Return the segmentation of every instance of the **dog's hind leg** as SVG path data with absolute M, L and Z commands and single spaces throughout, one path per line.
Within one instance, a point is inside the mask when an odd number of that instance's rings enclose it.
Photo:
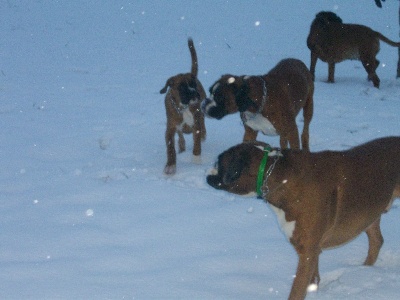
M 365 55 L 361 55 L 360 59 L 368 75 L 368 80 L 373 82 L 374 87 L 379 88 L 380 84 L 380 80 L 377 74 L 376 75 L 376 70 L 379 65 L 379 61 L 374 57 L 369 57 Z
M 384 241 L 383 237 L 381 233 L 380 224 L 380 216 L 378 219 L 367 228 L 366 233 L 368 237 L 369 247 L 368 251 L 368 255 L 364 263 L 364 265 L 373 265 L 376 261 Z

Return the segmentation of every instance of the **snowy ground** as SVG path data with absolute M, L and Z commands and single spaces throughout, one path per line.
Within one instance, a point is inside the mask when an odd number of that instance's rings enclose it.
M 376 7 L 373 0 L 347 1 L 312 0 L 228 1 L 85 1 L 5 0 L 0 2 L 0 141 L 0 299 L 284 299 L 288 296 L 297 262 L 296 254 L 279 229 L 273 212 L 261 200 L 241 197 L 212 189 L 205 183 L 205 174 L 220 152 L 241 141 L 243 130 L 238 116 L 234 115 L 219 121 L 207 119 L 208 137 L 203 145 L 202 164 L 196 165 L 191 162 L 192 138 L 187 136 L 188 151 L 178 156 L 177 175 L 166 178 L 162 173 L 166 158 L 164 141 L 165 119 L 163 96 L 158 93 L 169 76 L 190 70 L 190 57 L 187 47 L 187 37 L 193 37 L 199 58 L 200 78 L 206 90 L 222 74 L 264 74 L 283 58 L 295 56 L 309 65 L 309 52 L 305 43 L 311 21 L 319 10 L 334 10 L 345 22 L 366 24 L 395 40 L 399 40 L 398 1 L 385 1 L 382 10 Z M 399 134 L 400 82 L 396 80 L 397 49 L 381 43 L 379 75 L 382 89 L 373 89 L 359 61 L 347 61 L 336 66 L 336 84 L 326 84 L 327 64 L 317 63 L 314 117 L 310 127 L 311 150 L 344 149 L 378 137 Z M 375 267 L 361 266 L 368 250 L 365 234 L 341 248 L 324 252 L 320 260 L 321 283 L 319 291 L 309 295 L 308 299 L 398 299 L 398 283 L 400 279 L 400 208 L 396 201 L 394 207 L 381 221 L 385 242 Z M 277 145 L 278 139 L 260 136 L 261 140 Z

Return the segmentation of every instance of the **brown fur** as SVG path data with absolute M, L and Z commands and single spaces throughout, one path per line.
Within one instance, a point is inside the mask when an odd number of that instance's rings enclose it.
M 167 127 L 165 137 L 167 152 L 167 162 L 163 173 L 170 175 L 175 174 L 176 170 L 175 134 L 178 133 L 178 138 L 179 152 L 183 152 L 186 148 L 185 141 L 183 134 L 188 134 L 192 133 L 194 142 L 193 151 L 193 155 L 198 158 L 201 154 L 201 140 L 204 140 L 206 136 L 206 130 L 204 122 L 204 116 L 200 109 L 200 101 L 206 97 L 204 89 L 197 77 L 198 69 L 198 63 L 197 56 L 192 39 L 188 39 L 188 45 L 191 55 L 192 62 L 191 73 L 179 74 L 168 79 L 164 87 L 160 92 L 162 94 L 167 92 L 165 99 L 165 104 L 167 119 Z M 184 118 L 191 115 L 193 118 Z M 187 120 L 194 121 L 189 123 Z
M 210 87 L 210 97 L 202 101 L 202 109 L 205 113 L 205 115 L 210 117 L 220 119 L 229 114 L 240 112 L 245 125 L 245 133 L 242 141 L 252 141 L 256 140 L 259 129 L 250 127 L 246 114 L 250 113 L 260 115 L 268 120 L 273 126 L 276 132 L 271 134 L 276 134 L 280 135 L 280 144 L 282 148 L 287 148 L 289 143 L 291 148 L 296 149 L 300 149 L 300 142 L 298 128 L 296 122 L 296 117 L 301 109 L 303 109 L 304 123 L 303 132 L 301 138 L 303 149 L 309 150 L 309 125 L 311 121 L 313 113 L 313 98 L 314 86 L 311 75 L 304 63 L 296 59 L 286 59 L 279 62 L 268 74 L 261 76 L 244 76 L 224 75 Z M 263 99 L 266 99 L 264 106 Z M 263 132 L 270 135 L 271 133 Z
M 400 137 L 388 137 L 374 140 L 346 151 L 326 151 L 315 153 L 302 151 L 282 150 L 281 155 L 270 156 L 265 169 L 263 190 L 263 198 L 274 208 L 284 211 L 284 222 L 295 222 L 288 236 L 298 255 L 299 260 L 289 299 L 305 299 L 309 283 L 318 283 L 320 278 L 318 267 L 319 254 L 325 249 L 340 246 L 350 241 L 363 232 L 367 233 L 369 244 L 368 252 L 364 265 L 372 265 L 376 262 L 383 240 L 380 228 L 381 215 L 389 210 L 394 199 L 400 197 Z M 264 147 L 263 143 L 255 142 L 239 144 L 220 154 L 214 174 L 207 176 L 207 182 L 213 187 L 239 194 L 255 193 L 258 170 L 264 151 L 255 146 Z
M 314 80 L 315 76 L 315 68 L 318 58 L 328 63 L 328 82 L 334 83 L 335 64 L 349 59 L 360 60 L 368 74 L 368 79 L 372 81 L 375 87 L 379 88 L 380 80 L 376 72 L 380 62 L 375 58 L 380 49 L 380 40 L 394 47 L 400 47 L 400 43 L 395 42 L 366 26 L 355 24 L 346 24 L 335 14 L 331 12 L 319 12 L 311 25 L 310 32 L 307 39 L 307 45 L 311 52 L 311 59 L 310 70 Z

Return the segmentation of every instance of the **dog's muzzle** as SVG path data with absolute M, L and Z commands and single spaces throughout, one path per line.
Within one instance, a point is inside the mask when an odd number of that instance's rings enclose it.
M 201 109 L 203 113 L 207 116 L 209 116 L 208 113 L 208 111 L 212 108 L 210 107 L 215 107 L 216 105 L 215 101 L 208 98 L 205 98 L 201 103 Z
M 201 104 L 201 109 L 202 111 L 205 115 L 206 116 L 210 118 L 214 118 L 219 120 L 223 118 L 227 113 L 225 111 L 223 106 L 219 105 L 215 102 L 215 100 L 208 98 L 207 98 L 203 100 Z

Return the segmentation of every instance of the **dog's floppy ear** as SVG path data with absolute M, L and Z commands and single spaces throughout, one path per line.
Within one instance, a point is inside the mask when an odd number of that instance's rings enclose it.
M 247 110 L 250 106 L 254 105 L 254 103 L 249 97 L 249 93 L 250 89 L 249 85 L 246 80 L 243 80 L 243 82 L 239 88 L 235 98 L 236 98 L 236 104 L 238 107 L 239 112 L 243 112 Z
M 160 90 L 160 94 L 163 94 L 167 92 L 168 86 L 169 88 L 172 84 L 173 86 L 173 78 L 171 78 L 173 77 L 169 78 L 166 82 L 165 86 Z
M 238 179 L 239 179 L 242 173 L 247 166 L 248 166 L 249 156 L 248 152 L 241 152 L 238 156 L 234 157 L 226 169 L 226 171 L 223 175 L 223 183 L 227 185 L 232 183 Z

